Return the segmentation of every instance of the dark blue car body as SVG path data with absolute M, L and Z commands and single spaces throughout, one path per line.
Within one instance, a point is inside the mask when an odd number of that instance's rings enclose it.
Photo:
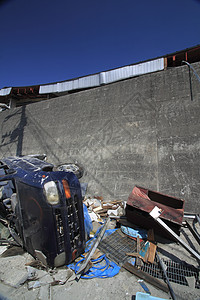
M 54 267 L 70 263 L 84 251 L 85 247 L 85 238 L 83 208 L 80 184 L 78 178 L 72 172 L 58 171 L 54 171 L 53 165 L 34 157 L 26 156 L 22 157 L 9 157 L 1 160 L 0 170 L 2 174 L 0 178 L 1 182 L 8 183 L 3 187 L 7 188 L 7 197 L 9 194 L 9 199 L 2 199 L 1 208 L 4 203 L 8 203 L 10 198 L 11 205 L 5 205 L 5 210 L 1 213 L 9 222 L 10 226 L 16 233 L 21 241 L 23 247 L 33 256 L 39 259 L 46 265 L 53 268 Z M 50 203 L 49 200 L 56 198 L 56 203 Z

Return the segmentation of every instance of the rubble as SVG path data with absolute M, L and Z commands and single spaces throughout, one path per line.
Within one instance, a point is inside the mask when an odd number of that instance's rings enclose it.
M 159 235 L 160 231 L 154 230 L 156 226 L 156 219 L 152 227 L 149 219 L 152 215 L 150 210 L 144 218 L 148 218 L 148 222 L 144 226 L 138 226 L 137 219 L 135 224 L 133 218 L 127 218 L 127 210 L 125 201 L 116 200 L 109 202 L 100 197 L 84 197 L 83 202 L 87 208 L 88 214 L 90 218 L 91 225 L 87 243 L 91 248 L 86 248 L 85 253 L 78 257 L 72 265 L 50 269 L 37 260 L 31 261 L 28 253 L 23 253 L 13 256 L 14 252 L 8 252 L 9 256 L 6 257 L 4 250 L 8 248 L 13 249 L 12 243 L 0 247 L 3 253 L 0 258 L 0 282 L 16 289 L 20 293 L 23 287 L 23 292 L 34 293 L 34 299 L 51 299 L 54 292 L 58 290 L 60 294 L 72 291 L 76 294 L 75 289 L 83 289 L 91 285 L 83 282 L 80 278 L 86 279 L 93 278 L 98 286 L 101 286 L 100 278 L 106 278 L 116 283 L 116 293 L 113 299 L 119 299 L 117 296 L 117 289 L 121 288 L 118 279 L 122 280 L 122 276 L 127 279 L 134 281 L 133 291 L 132 295 L 136 295 L 136 299 L 143 299 L 144 295 L 148 299 L 156 299 L 153 295 L 158 295 L 160 299 L 167 299 L 170 293 L 173 299 L 184 299 L 184 295 L 188 294 L 192 294 L 193 299 L 200 299 L 200 291 L 199 265 L 197 260 L 199 242 L 198 235 L 199 227 L 198 218 L 194 215 L 191 219 L 187 220 L 187 216 L 192 216 L 189 214 L 184 217 L 182 208 L 182 221 L 176 229 L 180 235 L 176 241 L 169 240 L 164 237 Z M 191 242 L 198 250 L 188 251 L 187 247 L 191 247 Z M 125 286 L 128 292 L 124 295 L 124 299 L 131 295 L 128 286 Z M 184 240 L 184 244 L 187 244 L 190 238 L 190 245 L 183 247 L 179 240 Z M 110 218 L 109 233 L 104 230 Z M 93 294 L 87 293 L 88 299 L 92 298 Z M 107 270 L 113 271 L 107 276 Z M 108 297 L 103 293 L 105 299 L 112 299 Z M 195 219 L 195 230 L 192 223 Z M 192 256 L 193 251 L 197 254 Z M 76 299 L 81 299 L 77 295 Z M 76 280 L 78 276 L 78 283 Z
M 87 206 L 89 214 L 93 222 L 94 221 L 102 222 L 102 218 L 105 218 L 109 216 L 119 216 L 119 217 L 124 215 L 125 213 L 125 207 L 126 203 L 123 201 L 118 200 L 112 201 L 104 201 L 101 197 L 93 198 L 87 198 L 86 196 L 83 202 L 86 206 Z
M 134 267 L 134 274 L 140 277 L 141 276 L 158 287 L 163 289 L 165 292 L 169 287 L 169 291 L 173 299 L 177 299 L 176 298 L 166 273 L 162 280 L 167 280 L 167 285 L 160 282 L 156 282 L 157 279 L 146 273 L 142 271 L 142 266 L 141 262 L 146 263 L 154 264 L 156 257 L 158 258 L 157 247 L 157 236 L 155 240 L 152 228 L 154 228 L 156 232 L 166 237 L 171 237 L 169 234 L 161 230 L 162 228 L 157 225 L 151 221 L 149 223 L 149 217 L 144 215 L 142 217 L 143 222 L 139 222 L 140 226 L 144 223 L 144 226 L 141 226 L 149 229 L 148 236 L 139 237 L 149 241 L 142 246 L 142 249 L 140 249 L 140 244 L 138 241 L 139 235 L 135 234 L 135 237 L 131 232 L 131 228 L 121 225 L 121 231 L 129 236 L 136 239 L 137 243 L 136 251 L 129 253 L 127 251 L 126 255 L 130 257 L 135 257 L 134 264 L 127 260 L 124 265 L 128 269 L 132 272 Z M 175 198 L 151 191 L 150 192 L 152 197 L 152 193 L 156 200 L 151 203 L 146 211 L 151 214 L 151 209 L 149 208 L 154 208 L 156 206 L 157 202 L 161 201 L 160 205 L 164 214 L 164 219 L 169 220 L 168 225 L 169 226 L 175 230 L 179 235 L 183 224 L 184 200 Z M 89 209 L 99 217 L 105 218 L 109 216 L 115 216 L 117 221 L 121 220 L 120 216 L 125 215 L 123 209 L 125 209 L 124 203 L 120 205 L 118 203 L 107 204 L 94 200 L 88 202 L 88 198 L 86 202 Z M 132 223 L 132 227 L 137 227 L 134 225 L 138 225 L 138 220 L 136 217 L 136 223 L 134 217 L 130 216 L 129 211 L 129 207 L 133 202 L 133 196 L 131 196 L 131 201 L 129 196 L 128 204 L 126 207 L 126 213 L 128 218 L 129 224 Z M 137 201 L 140 199 L 137 197 L 143 197 L 147 200 L 149 190 L 143 189 L 145 190 L 137 190 L 137 196 L 134 196 Z M 199 258 L 198 254 L 192 250 L 190 253 L 197 258 Z M 199 273 L 197 270 L 197 275 L 198 277 L 196 283 L 200 289 L 199 282 Z M 189 245 L 187 246 L 184 241 L 181 245 L 184 245 L 186 250 L 190 249 Z M 194 235 L 198 243 L 198 233 Z M 186 221 L 187 227 L 191 230 L 190 226 Z M 166 205 L 168 205 L 173 208 L 167 208 Z M 119 208 L 123 210 L 119 214 Z M 176 239 L 179 243 L 181 239 Z M 147 192 L 144 196 L 143 191 Z M 112 204 L 112 210 L 109 209 Z M 160 259 L 160 264 L 162 263 L 162 259 Z M 160 198 L 164 197 L 164 201 Z M 115 205 L 117 204 L 118 206 L 116 209 Z M 148 222 L 144 222 L 145 218 Z M 145 209 L 141 206 L 143 211 Z M 175 238 L 172 236 L 173 241 Z M 104 252 L 108 255 L 111 254 Z M 179 260 L 178 256 L 176 260 Z M 184 263 L 184 258 L 182 260 Z M 197 268 L 198 271 L 198 265 Z

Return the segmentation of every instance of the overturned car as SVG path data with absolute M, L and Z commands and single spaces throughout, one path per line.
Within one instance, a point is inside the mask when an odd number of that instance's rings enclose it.
M 0 160 L 0 221 L 8 226 L 11 234 L 15 240 L 19 244 L 34 257 L 38 259 L 51 268 L 70 263 L 84 251 L 85 247 L 85 238 L 82 199 L 80 184 L 77 175 L 78 169 L 74 164 L 74 172 L 65 165 L 58 167 L 56 170 L 53 165 L 36 157 L 30 156 L 25 156 L 21 157 L 10 157 Z

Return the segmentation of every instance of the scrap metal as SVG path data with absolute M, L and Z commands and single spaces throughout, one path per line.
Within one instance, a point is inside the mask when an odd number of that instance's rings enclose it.
M 198 232 L 195 231 L 192 227 L 188 221 L 186 221 L 182 224 L 186 224 L 187 228 L 189 229 L 193 236 L 195 238 L 199 245 L 200 245 L 200 234 L 199 236 Z
M 162 260 L 159 256 L 157 252 L 156 251 L 156 255 L 162 270 L 164 275 L 164 278 L 167 284 L 171 295 L 173 300 L 176 300 L 176 298 L 173 290 L 170 283 L 165 269 L 165 265 L 164 265 Z
M 184 212 L 184 200 L 173 197 L 166 195 L 141 187 L 135 186 L 130 194 L 127 202 L 126 211 L 127 220 L 137 225 L 147 229 L 152 228 L 154 229 L 156 233 L 164 234 L 169 237 L 165 232 L 162 227 L 157 224 L 153 219 L 149 218 L 149 214 L 154 207 L 157 206 L 163 211 L 161 216 L 162 220 L 166 221 L 169 227 L 178 234 L 181 228 Z
M 81 265 L 77 273 L 76 272 L 77 279 L 80 279 L 81 276 L 86 270 L 91 258 L 93 258 L 92 257 L 100 242 L 102 238 L 109 223 L 110 219 L 108 218 L 102 228 L 96 239 L 87 255 L 85 259 Z
M 191 254 L 196 258 L 199 263 L 200 263 L 200 255 L 189 246 L 168 226 L 167 226 L 165 222 L 163 222 L 159 216 L 160 216 L 162 212 L 163 211 L 156 206 L 155 206 L 151 212 L 149 213 L 152 218 L 165 230 L 177 241 Z
M 98 247 L 99 250 L 106 254 L 107 257 L 116 263 L 120 266 L 122 266 L 129 258 L 130 257 L 126 254 L 136 252 L 136 241 L 128 236 L 121 232 L 121 229 L 118 229 L 104 239 L 101 242 Z
M 193 266 L 188 264 L 184 262 L 179 263 L 171 260 L 162 259 L 166 269 L 167 274 L 169 281 L 185 286 L 189 286 L 188 282 L 188 278 L 192 278 L 191 277 L 195 278 L 195 287 L 196 289 L 200 289 L 199 273 L 199 270 Z M 144 263 L 142 267 L 141 266 L 141 271 L 142 271 L 158 279 L 163 279 L 163 274 L 157 258 L 157 256 L 156 255 L 154 263 Z

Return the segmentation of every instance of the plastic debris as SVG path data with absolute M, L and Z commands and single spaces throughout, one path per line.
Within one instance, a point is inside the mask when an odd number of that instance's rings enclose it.
M 133 237 L 133 238 L 137 238 L 138 235 L 140 239 L 147 239 L 147 230 L 139 228 L 135 228 L 135 229 L 129 227 L 121 226 L 121 231 L 127 235 Z
M 167 300 L 166 298 L 162 298 L 151 296 L 150 294 L 139 292 L 136 293 L 136 298 L 134 299 L 139 300 Z
M 139 279 L 138 282 L 142 287 L 146 293 L 151 294 L 148 288 L 142 279 Z
M 93 230 L 93 226 L 91 218 L 89 212 L 88 214 L 88 210 L 85 204 L 83 203 L 84 220 L 85 231 L 87 236 L 89 236 L 91 231 Z

